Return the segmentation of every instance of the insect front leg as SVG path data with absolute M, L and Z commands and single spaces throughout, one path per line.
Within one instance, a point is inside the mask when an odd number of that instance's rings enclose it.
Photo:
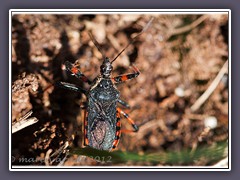
M 68 61 L 67 61 L 63 64 L 65 65 L 67 70 L 73 74 L 71 75 L 73 75 L 78 78 L 82 80 L 84 82 L 88 83 L 90 85 L 92 82 L 81 72 L 78 68 Z
M 140 72 L 136 66 L 132 66 L 134 70 L 134 73 L 126 74 L 118 76 L 111 78 L 113 82 L 113 83 L 117 84 L 118 83 L 124 82 L 124 81 L 132 79 L 137 77 L 140 73 Z

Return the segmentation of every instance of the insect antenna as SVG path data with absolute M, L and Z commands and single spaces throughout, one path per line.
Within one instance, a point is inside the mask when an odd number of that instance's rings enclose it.
M 97 48 L 98 50 L 101 54 L 104 59 L 105 57 L 105 56 L 101 48 L 100 49 L 100 44 L 99 44 L 92 34 L 93 33 L 88 32 L 88 34 L 94 44 Z
M 137 38 L 138 37 L 148 29 L 152 22 L 154 18 L 152 17 L 145 27 L 144 27 L 140 33 L 139 33 L 134 37 L 130 40 L 130 41 L 118 54 L 111 62 L 112 64 L 125 50 L 126 49 L 127 49 L 129 45 L 135 42 Z

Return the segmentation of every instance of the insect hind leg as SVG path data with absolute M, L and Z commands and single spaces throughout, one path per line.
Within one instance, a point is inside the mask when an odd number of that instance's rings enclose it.
M 126 118 L 128 122 L 132 125 L 133 129 L 134 130 L 122 130 L 122 132 L 137 132 L 139 129 L 137 125 L 135 124 L 134 120 L 129 117 L 129 115 L 119 108 L 117 108 L 117 112 L 118 112 Z
M 122 133 L 126 133 L 137 132 L 138 130 L 138 128 L 134 121 L 127 115 L 129 114 L 127 114 L 119 108 L 117 108 L 117 113 L 116 111 L 117 115 L 116 113 L 117 118 L 116 129 L 115 140 L 113 141 L 113 145 L 111 150 L 114 150 L 116 147 L 118 145 L 121 134 Z M 121 114 L 125 117 L 132 126 L 134 130 L 126 130 L 128 129 L 124 130 L 126 129 L 121 130 L 121 121 L 120 123 Z
M 120 114 L 117 110 L 117 118 L 116 129 L 115 140 L 113 142 L 112 149 L 111 150 L 115 149 L 117 146 L 118 145 L 121 134 L 121 125 L 120 118 Z
M 84 129 L 83 130 L 84 134 L 84 138 L 83 143 L 84 146 L 88 146 L 89 145 L 89 141 L 87 135 L 88 127 L 87 116 L 88 118 L 88 113 L 85 109 L 84 111 L 84 119 L 83 117 L 84 121 L 83 127 Z

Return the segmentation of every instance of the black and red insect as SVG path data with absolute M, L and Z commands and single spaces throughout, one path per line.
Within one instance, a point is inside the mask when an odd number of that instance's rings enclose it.
M 102 65 L 100 67 L 100 75 L 92 81 L 87 78 L 76 66 L 67 61 L 65 63 L 66 69 L 70 72 L 76 77 L 89 84 L 90 88 L 86 90 L 73 84 L 67 83 L 65 82 L 61 82 L 58 84 L 64 88 L 80 92 L 86 95 L 87 99 L 86 107 L 84 115 L 84 144 L 93 148 L 101 150 L 106 150 L 110 151 L 114 149 L 118 145 L 120 136 L 122 131 L 121 128 L 121 124 L 120 120 L 121 116 L 127 119 L 133 128 L 132 132 L 137 132 L 138 128 L 132 119 L 121 109 L 116 105 L 119 103 L 126 107 L 130 106 L 124 101 L 120 99 L 120 93 L 115 85 L 122 82 L 135 78 L 140 74 L 139 70 L 134 66 L 133 67 L 134 73 L 126 74 L 114 77 L 111 77 L 112 72 L 113 68 L 112 64 L 127 47 L 132 43 L 133 43 L 137 36 L 139 36 L 147 28 L 144 28 L 138 35 L 134 37 L 126 47 L 112 60 L 104 56 L 97 41 L 93 37 L 90 33 L 90 36 L 93 41 L 95 45 L 102 54 L 104 58 Z

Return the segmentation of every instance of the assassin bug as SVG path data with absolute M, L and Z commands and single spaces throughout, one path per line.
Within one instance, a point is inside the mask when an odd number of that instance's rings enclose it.
M 122 132 L 120 118 L 121 114 L 125 118 L 126 118 L 133 128 L 133 132 L 137 132 L 138 128 L 132 119 L 124 111 L 117 107 L 117 103 L 119 103 L 126 107 L 130 106 L 124 101 L 120 99 L 120 93 L 115 85 L 122 82 L 135 78 L 141 73 L 134 65 L 133 67 L 134 73 L 126 74 L 115 77 L 110 77 L 113 69 L 112 64 L 124 51 L 128 46 L 134 42 L 136 38 L 144 32 L 149 26 L 153 19 L 151 19 L 143 30 L 139 33 L 133 38 L 131 40 L 125 48 L 124 47 L 112 61 L 107 57 L 104 56 L 102 52 L 98 43 L 91 34 L 88 34 L 97 48 L 101 53 L 104 59 L 102 64 L 100 67 L 100 75 L 91 81 L 75 66 L 66 60 L 65 65 L 67 71 L 71 72 L 74 76 L 89 84 L 90 86 L 89 90 L 82 89 L 82 88 L 70 83 L 62 82 L 58 84 L 64 88 L 83 93 L 87 96 L 87 106 L 84 113 L 84 144 L 93 148 L 101 150 L 106 150 L 110 151 L 114 149 L 118 144 L 121 133 Z M 127 129 L 126 132 L 130 132 Z

